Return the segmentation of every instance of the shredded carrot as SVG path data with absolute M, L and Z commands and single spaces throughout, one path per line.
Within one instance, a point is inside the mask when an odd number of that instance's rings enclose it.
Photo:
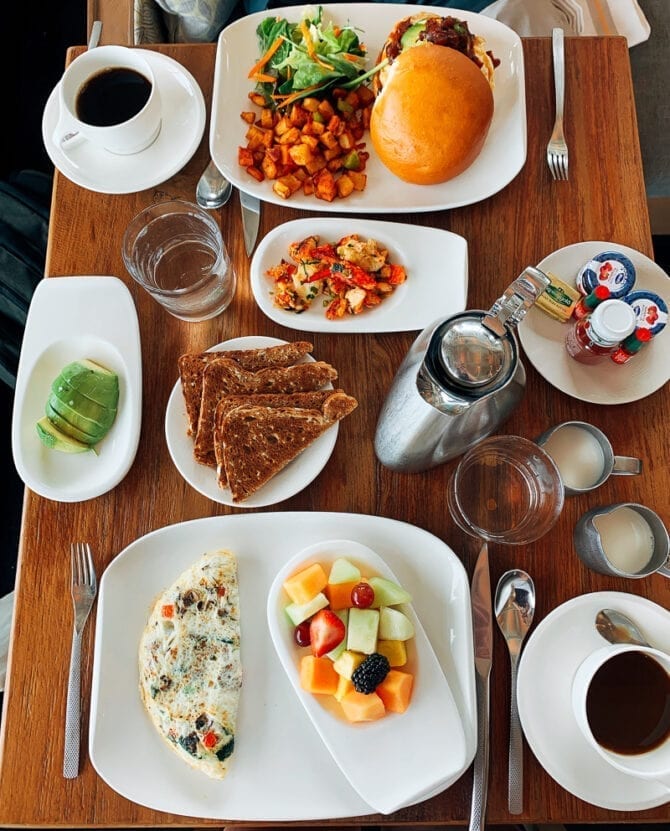
M 258 73 L 253 76 L 252 80 L 263 83 L 275 83 L 277 79 L 275 76 L 270 75 L 261 73 Z
M 248 78 L 252 79 L 255 75 L 259 73 L 268 62 L 283 43 L 283 38 L 280 34 L 275 40 L 266 52 L 251 69 L 248 74 Z
M 333 71 L 334 67 L 321 59 L 319 55 L 317 54 L 307 26 L 305 21 L 302 20 L 299 27 L 302 34 L 309 57 L 322 67 L 329 70 Z
M 303 97 L 310 92 L 319 88 L 320 84 L 318 83 L 297 91 L 286 95 L 281 95 L 277 94 L 272 96 L 278 102 L 278 106 L 284 107 Z

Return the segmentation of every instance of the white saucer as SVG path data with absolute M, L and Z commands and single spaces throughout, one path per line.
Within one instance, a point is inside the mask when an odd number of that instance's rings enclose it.
M 528 358 L 538 372 L 553 386 L 566 394 L 583 401 L 607 405 L 628 403 L 648 396 L 666 384 L 670 378 L 670 364 L 666 357 L 670 341 L 670 325 L 666 327 L 627 364 L 618 365 L 608 359 L 595 365 L 583 364 L 572 359 L 565 350 L 564 340 L 570 324 L 560 322 L 550 317 L 536 307 L 532 307 L 518 328 L 520 341 Z M 617 243 L 600 241 L 587 241 L 566 246 L 546 256 L 536 267 L 574 286 L 577 271 L 596 254 L 605 251 L 618 251 L 630 258 L 636 268 L 636 280 L 633 290 L 646 289 L 655 292 L 670 304 L 670 280 L 663 270 L 649 258 L 636 250 Z
M 531 635 L 521 657 L 518 679 L 518 707 L 525 738 L 541 765 L 562 787 L 577 797 L 602 808 L 625 811 L 644 810 L 659 806 L 670 800 L 670 794 L 662 784 L 633 777 L 611 767 L 588 745 L 575 720 L 571 705 L 571 683 L 577 668 L 589 653 L 603 646 L 605 642 L 595 629 L 595 615 L 602 608 L 613 608 L 626 614 L 634 620 L 648 639 L 661 650 L 670 651 L 670 612 L 647 599 L 626 593 L 614 592 L 599 592 L 579 596 L 561 605 L 544 618 Z
M 265 507 L 286 500 L 308 486 L 319 474 L 328 461 L 334 448 L 339 430 L 339 422 L 332 426 L 259 490 L 241 503 L 233 502 L 230 490 L 217 485 L 215 468 L 196 462 L 193 455 L 193 438 L 187 435 L 188 421 L 181 383 L 178 378 L 170 395 L 166 409 L 165 426 L 166 440 L 170 455 L 180 474 L 194 489 L 216 502 L 238 508 L 252 508 Z M 256 336 L 248 336 L 229 340 L 215 346 L 207 351 L 217 351 L 237 349 L 249 349 L 280 345 L 287 342 L 275 338 Z M 306 355 L 300 362 L 316 360 L 310 355 Z M 333 385 L 329 383 L 323 389 L 332 389 Z
M 161 93 L 163 108 L 162 126 L 157 139 L 144 151 L 130 155 L 114 154 L 87 141 L 83 141 L 66 154 L 53 140 L 53 133 L 57 125 L 59 112 L 57 85 L 50 95 L 43 114 L 42 135 L 46 150 L 55 167 L 74 183 L 95 192 L 117 194 L 137 192 L 160 184 L 176 173 L 190 160 L 202 139 L 206 117 L 204 97 L 196 80 L 182 65 L 168 56 L 142 49 L 142 54 L 151 66 Z

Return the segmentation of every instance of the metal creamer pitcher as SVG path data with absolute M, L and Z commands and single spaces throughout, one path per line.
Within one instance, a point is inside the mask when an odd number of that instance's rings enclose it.
M 523 395 L 525 384 L 525 370 L 520 360 L 515 328 L 550 282 L 544 272 L 528 266 L 487 312 L 478 310 L 465 311 L 432 324 L 418 336 L 400 367 L 380 413 L 375 436 L 375 453 L 386 467 L 405 472 L 418 472 L 438 465 L 463 453 L 478 441 L 493 433 L 508 417 Z

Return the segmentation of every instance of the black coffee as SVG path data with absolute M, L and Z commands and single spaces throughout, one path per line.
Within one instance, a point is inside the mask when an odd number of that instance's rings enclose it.
M 601 746 L 613 752 L 629 755 L 641 754 L 658 747 L 670 734 L 670 676 L 663 666 L 650 656 L 637 652 L 626 652 L 614 656 L 600 667 L 592 679 L 587 694 L 586 709 L 588 722 L 594 737 Z
M 121 67 L 105 69 L 90 77 L 79 90 L 76 101 L 76 114 L 81 121 L 92 126 L 111 126 L 125 122 L 139 113 L 148 101 L 152 88 L 151 82 L 140 73 L 132 69 Z

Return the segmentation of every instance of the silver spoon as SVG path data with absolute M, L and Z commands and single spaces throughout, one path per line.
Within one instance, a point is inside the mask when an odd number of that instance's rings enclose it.
M 596 614 L 595 625 L 600 635 L 610 643 L 619 644 L 634 644 L 648 647 L 652 646 L 646 640 L 634 622 L 621 612 L 611 609 L 603 609 Z
M 223 176 L 216 166 L 212 159 L 209 163 L 199 179 L 196 189 L 196 200 L 198 205 L 204 209 L 215 209 L 220 207 L 227 203 L 232 193 L 232 183 Z
M 88 43 L 87 48 L 89 51 L 95 48 L 99 45 L 102 29 L 102 21 L 98 20 L 93 21 Z M 74 131 L 66 134 L 61 138 L 61 143 L 64 143 L 79 135 L 78 131 Z
M 495 598 L 495 614 L 500 629 L 507 643 L 511 665 L 511 688 L 508 787 L 508 807 L 511 814 L 521 814 L 523 809 L 523 758 L 522 733 L 517 704 L 517 667 L 522 643 L 532 623 L 535 609 L 535 588 L 532 580 L 526 572 L 514 569 L 503 574 L 498 583 Z

